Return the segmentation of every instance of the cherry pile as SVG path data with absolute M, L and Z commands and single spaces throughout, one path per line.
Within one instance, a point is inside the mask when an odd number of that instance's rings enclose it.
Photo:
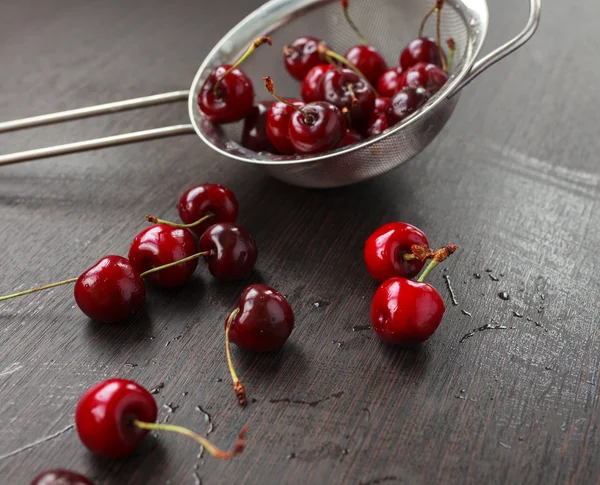
M 428 240 L 423 232 L 410 224 L 399 222 L 392 222 L 382 226 L 372 233 L 367 240 L 364 247 L 364 258 L 367 270 L 374 279 L 381 283 L 376 291 L 371 304 L 371 326 L 381 340 L 388 343 L 409 346 L 420 344 L 426 340 L 436 331 L 442 320 L 445 308 L 442 298 L 436 289 L 423 281 L 432 269 L 456 251 L 457 246 L 449 244 L 436 251 L 430 249 Z M 428 259 L 432 260 L 415 282 L 412 278 L 417 276 Z
M 401 50 L 398 65 L 390 68 L 380 52 L 368 43 L 350 17 L 348 0 L 340 0 L 346 21 L 356 33 L 361 43 L 349 49 L 343 56 L 331 49 L 325 41 L 311 36 L 298 37 L 283 48 L 284 65 L 291 77 L 300 82 L 300 95 L 303 100 L 281 97 L 275 91 L 273 80 L 267 76 L 263 77 L 267 91 L 275 97 L 276 101 L 261 101 L 255 104 L 253 82 L 238 68 L 260 45 L 273 43 L 269 37 L 259 37 L 235 64 L 218 66 L 209 75 L 198 94 L 198 103 L 207 120 L 219 125 L 243 120 L 242 146 L 253 151 L 284 155 L 321 153 L 352 145 L 370 137 L 376 136 L 415 113 L 447 82 L 455 47 L 452 39 L 448 39 L 449 55 L 445 54 L 440 41 L 440 25 L 443 0 L 437 0 L 423 19 L 418 37 Z M 437 13 L 436 40 L 422 35 L 426 22 L 433 13 Z

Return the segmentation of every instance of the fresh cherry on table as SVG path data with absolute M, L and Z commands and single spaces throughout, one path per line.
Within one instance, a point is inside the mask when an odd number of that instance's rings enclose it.
M 437 92 L 448 80 L 448 75 L 442 68 L 430 63 L 417 63 L 406 70 L 404 77 L 405 85 L 407 87 L 415 88 L 422 87 L 428 92 L 429 96 L 431 96 Z
M 235 308 L 225 321 L 225 340 L 227 360 L 233 383 L 233 388 L 240 405 L 244 405 L 246 401 L 246 392 L 244 387 L 236 373 L 231 356 L 230 342 L 234 343 L 242 349 L 259 352 L 273 351 L 282 347 L 294 329 L 294 314 L 289 304 L 283 295 L 274 289 L 262 284 L 249 285 L 242 293 Z
M 285 46 L 283 50 L 284 56 L 284 64 L 289 74 L 298 81 L 302 81 L 310 70 L 314 67 L 325 62 L 320 51 L 320 46 L 325 44 L 320 40 L 311 36 L 300 36 L 291 43 Z
M 342 147 L 353 145 L 362 141 L 363 137 L 359 132 L 353 129 L 348 128 L 345 133 L 343 138 L 339 146 Z
M 177 207 L 179 215 L 184 224 L 188 225 L 190 229 L 200 237 L 208 227 L 216 223 L 225 222 L 235 222 L 238 215 L 238 203 L 236 198 L 232 191 L 219 184 L 206 183 L 189 188 L 183 192 L 178 202 Z
M 103 258 L 81 274 L 75 283 L 74 292 L 75 301 L 82 312 L 90 318 L 100 323 L 113 323 L 123 320 L 141 308 L 145 299 L 146 291 L 144 282 L 140 274 L 134 267 L 130 261 L 120 256 L 110 255 Z
M 233 65 L 222 65 L 215 68 L 209 75 L 202 86 L 198 95 L 198 104 L 206 119 L 216 124 L 222 124 L 238 121 L 246 117 L 253 107 L 254 91 L 251 80 L 238 68 L 254 51 L 258 47 L 266 43 L 271 44 L 270 37 L 261 37 L 255 40 L 243 56 Z
M 421 87 L 405 87 L 392 98 L 387 110 L 387 114 L 388 122 L 392 125 L 398 123 L 414 113 L 428 101 L 429 95 L 427 91 Z
M 405 70 L 420 62 L 429 63 L 442 67 L 442 61 L 439 54 L 439 48 L 434 39 L 429 37 L 423 37 L 411 41 L 402 51 L 400 55 L 399 62 L 400 67 Z
M 157 405 L 152 394 L 136 382 L 123 379 L 115 378 L 98 383 L 87 390 L 79 400 L 75 413 L 75 424 L 80 441 L 94 454 L 108 458 L 121 458 L 129 455 L 149 430 L 169 431 L 185 435 L 195 440 L 213 456 L 220 459 L 229 459 L 240 453 L 244 446 L 243 439 L 247 428 L 243 428 L 233 449 L 228 452 L 221 450 L 201 436 L 187 429 L 175 425 L 155 422 L 157 417 Z
M 321 78 L 319 85 L 319 96 L 324 100 L 334 105 L 340 109 L 347 109 L 353 127 L 360 127 L 365 126 L 369 119 L 373 110 L 375 103 L 375 94 L 367 82 L 352 70 L 345 68 L 338 68 L 324 73 Z
M 358 45 L 349 49 L 345 55 L 346 59 L 359 70 L 372 85 L 376 85 L 381 76 L 388 68 L 387 64 L 385 60 L 378 50 L 371 46 L 367 45 Z
M 273 104 L 272 100 L 257 102 L 244 120 L 242 134 L 241 145 L 246 148 L 255 152 L 264 152 L 277 153 L 269 139 L 266 132 L 266 124 L 267 112 Z
M 318 90 L 318 86 L 322 75 L 326 72 L 335 69 L 335 66 L 331 64 L 319 64 L 311 69 L 304 78 L 301 85 L 301 94 L 302 98 L 306 103 L 318 101 L 322 101 Z
M 405 85 L 404 72 L 401 67 L 394 67 L 384 72 L 379 79 L 376 85 L 376 89 L 380 96 L 387 97 L 391 97 Z
M 141 231 L 134 239 L 129 250 L 128 258 L 136 272 L 140 274 L 157 267 L 166 265 L 193 255 L 199 252 L 195 237 L 188 229 L 175 227 L 165 224 L 155 224 Z M 196 269 L 198 263 L 198 259 L 192 259 L 174 266 L 149 274 L 147 279 L 157 285 L 169 288 L 177 287 L 186 283 Z
M 300 107 L 293 104 L 278 95 L 275 91 L 273 80 L 269 77 L 265 77 L 265 87 L 274 97 L 294 110 L 288 121 L 288 132 L 289 140 L 298 154 L 310 154 L 324 152 L 338 147 L 344 136 L 347 126 L 345 117 L 337 107 L 327 102 L 313 102 Z M 270 129 L 268 120 L 268 130 Z
M 208 228 L 199 240 L 199 247 L 203 253 L 210 273 L 217 279 L 228 281 L 242 279 L 248 276 L 253 269 L 258 255 L 256 243 L 250 233 L 243 227 L 230 223 L 218 223 Z
M 272 105 L 267 114 L 266 125 L 266 132 L 269 139 L 272 144 L 280 154 L 290 155 L 295 153 L 294 147 L 290 139 L 289 132 L 289 121 L 292 115 L 295 111 L 294 107 L 302 108 L 305 103 L 292 99 L 288 99 L 288 104 L 281 101 L 277 101 Z
M 403 277 L 393 277 L 385 280 L 376 291 L 371 304 L 371 320 L 372 328 L 381 340 L 388 343 L 411 346 L 424 342 L 435 332 L 441 322 L 445 309 L 442 298 L 434 287 L 423 282 L 430 271 L 456 251 L 457 245 L 449 244 L 434 252 L 427 247 L 422 247 L 415 253 L 423 257 L 431 257 L 430 262 L 416 282 Z
M 82 475 L 65 469 L 53 469 L 41 473 L 35 477 L 31 483 L 31 485 L 95 485 L 89 479 Z
M 429 243 L 424 233 L 413 225 L 401 222 L 390 222 L 376 229 L 366 240 L 363 253 L 367 271 L 377 281 L 382 282 L 390 278 L 399 276 L 407 278 L 412 278 L 418 274 L 424 266 L 424 262 L 413 256 L 412 245 L 429 247 Z

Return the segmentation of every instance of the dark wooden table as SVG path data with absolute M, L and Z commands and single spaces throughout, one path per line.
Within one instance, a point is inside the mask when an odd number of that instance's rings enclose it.
M 542 25 L 532 42 L 467 88 L 451 121 L 437 140 L 412 162 L 386 176 L 351 187 L 322 191 L 293 188 L 270 178 L 260 170 L 223 159 L 193 136 L 138 144 L 1 168 L 0 178 L 2 294 L 76 275 L 106 253 L 124 254 L 148 212 L 175 218 L 175 199 L 190 183 L 215 181 L 236 191 L 242 210 L 239 222 L 253 231 L 262 252 L 252 282 L 264 281 L 287 294 L 297 316 L 297 328 L 284 350 L 269 356 L 233 352 L 253 402 L 242 411 L 233 399 L 224 358 L 222 322 L 246 282 L 225 285 L 214 282 L 204 269 L 180 291 L 150 289 L 145 310 L 126 325 L 92 325 L 74 306 L 71 289 L 63 288 L 0 305 L 0 483 L 10 485 L 28 484 L 34 474 L 49 467 L 67 467 L 87 474 L 98 484 L 314 484 L 451 483 L 482 484 L 600 484 L 598 386 L 600 303 L 600 170 L 598 166 L 598 20 L 598 3 L 545 0 Z M 260 4 L 260 0 L 103 2 L 21 0 L 0 5 L 0 116 L 2 120 L 187 87 L 204 55 L 228 28 Z M 433 338 L 416 351 L 384 346 L 370 331 L 353 331 L 353 326 L 369 324 L 370 299 L 377 285 L 365 273 L 361 253 L 365 238 L 381 223 L 401 219 L 421 227 L 436 245 L 454 241 L 461 250 L 430 278 L 448 304 L 444 322 Z M 165 383 L 157 398 L 164 421 L 170 402 L 176 410 L 169 420 L 203 431 L 208 428 L 198 404 L 213 416 L 212 440 L 227 447 L 243 424 L 250 424 L 247 452 L 231 463 L 197 458 L 198 448 L 183 437 L 147 438 L 130 459 L 112 462 L 96 458 L 85 450 L 71 427 L 76 400 L 89 385 L 112 376 L 128 377 L 150 387 Z M 134 112 L 1 136 L 1 153 L 185 121 L 185 106 L 168 104 L 141 114 Z M 526 1 L 492 1 L 488 50 L 518 31 L 526 17 Z M 482 331 L 459 343 L 466 333 L 490 323 L 504 329 Z M 449 277 L 459 302 L 453 306 L 443 274 Z M 509 302 L 496 295 L 508 291 Z

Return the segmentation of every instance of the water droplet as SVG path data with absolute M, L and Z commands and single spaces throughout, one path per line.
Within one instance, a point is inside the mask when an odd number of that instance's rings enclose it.
M 352 331 L 355 332 L 357 332 L 371 329 L 371 326 L 369 325 L 356 325 L 352 327 Z
M 342 347 L 343 343 L 343 342 L 335 340 L 332 340 L 331 343 L 333 344 L 337 344 L 338 347 Z
M 221 382 L 224 380 L 221 378 L 217 378 L 216 377 L 215 382 Z
M 345 448 L 343 448 L 341 453 L 343 454 L 341 455 L 347 455 L 349 454 L 349 450 Z
M 289 453 L 286 457 L 287 461 L 288 460 L 292 459 L 296 457 L 296 455 L 293 451 L 292 453 Z
M 551 366 L 547 366 L 546 365 L 545 370 L 552 370 L 552 367 Z
M 138 364 L 136 364 L 127 362 L 123 365 L 126 367 L 130 368 L 134 368 L 138 366 Z
M 481 279 L 481 274 L 479 273 L 474 273 L 473 276 L 476 279 Z
M 467 316 L 472 317 L 472 314 L 469 312 L 463 309 L 461 310 L 462 314 L 463 314 Z
M 150 390 L 150 393 L 153 394 L 159 394 L 159 393 L 164 387 L 164 382 L 162 382 Z
M 520 313 L 515 310 L 513 310 L 513 316 L 517 317 L 518 318 L 522 318 L 523 316 L 524 315 Z
M 510 300 L 510 295 L 506 292 L 503 291 L 498 293 L 498 297 L 503 300 Z
M 186 397 L 189 393 L 187 391 L 183 391 L 185 392 L 182 392 L 182 396 Z
M 491 274 L 489 274 L 490 279 L 495 282 L 498 282 L 499 280 L 500 279 Z
M 490 273 L 492 272 L 492 269 L 487 268 L 486 270 L 485 268 L 485 272 Z
M 315 302 L 313 305 L 314 307 L 319 308 L 320 306 L 320 302 Z

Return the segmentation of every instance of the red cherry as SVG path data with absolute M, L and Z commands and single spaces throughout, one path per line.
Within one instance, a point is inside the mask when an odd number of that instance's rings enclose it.
M 315 37 L 307 36 L 301 36 L 289 44 L 284 47 L 284 64 L 289 74 L 298 81 L 302 81 L 310 70 L 319 64 L 323 64 L 323 59 L 319 49 L 320 45 L 325 43 Z
M 200 224 L 199 223 L 189 228 L 198 235 L 201 236 L 207 228 L 215 223 L 226 222 L 235 222 L 238 215 L 238 203 L 234 194 L 228 189 L 221 185 L 208 183 L 192 187 L 186 190 L 180 197 L 177 207 L 180 218 L 187 225 L 193 224 L 205 217 L 210 213 L 214 216 L 208 218 Z
M 89 479 L 84 476 L 65 469 L 56 469 L 43 472 L 35 477 L 31 483 L 31 485 L 94 485 Z
M 291 307 L 283 295 L 272 288 L 261 284 L 255 284 L 247 287 L 242 293 L 237 303 L 238 310 L 230 323 L 229 334 L 230 341 L 243 349 L 258 352 L 272 351 L 281 348 L 290 336 L 294 327 L 294 315 Z M 225 324 L 227 328 L 229 318 Z
M 366 45 L 358 45 L 349 49 L 345 56 L 347 60 L 359 70 L 372 85 L 376 85 L 379 79 L 388 68 L 385 60 L 379 52 L 373 47 Z
M 134 268 L 130 261 L 120 256 L 111 255 L 105 257 L 81 274 L 75 283 L 74 293 L 75 301 L 83 313 L 93 320 L 104 323 L 113 323 L 124 319 L 141 308 L 144 301 L 146 292 L 144 283 L 140 275 Z
M 348 128 L 345 133 L 344 137 L 340 143 L 339 147 L 343 147 L 352 145 L 358 143 L 362 141 L 362 136 L 358 131 Z
M 421 260 L 413 258 L 412 245 L 429 246 L 427 238 L 423 232 L 414 226 L 401 222 L 391 222 L 380 227 L 371 234 L 366 241 L 363 252 L 366 266 L 369 273 L 375 280 L 382 282 L 390 278 L 399 276 L 407 278 L 412 278 L 420 272 L 424 264 Z
M 392 125 L 403 120 L 415 112 L 427 102 L 429 98 L 427 91 L 421 87 L 416 88 L 410 87 L 405 87 L 393 97 L 387 111 L 388 122 Z
M 198 95 L 198 104 L 206 119 L 216 124 L 223 124 L 238 121 L 246 117 L 252 109 L 254 97 L 254 90 L 250 79 L 238 68 L 252 53 L 258 47 L 266 43 L 271 44 L 270 37 L 260 37 L 254 41 L 247 51 L 234 65 L 221 65 L 212 70 L 202 86 Z
M 86 391 L 80 399 L 77 405 L 75 415 L 75 423 L 80 440 L 92 453 L 109 458 L 119 458 L 127 456 L 149 431 L 134 425 L 134 420 L 152 423 L 156 421 L 157 415 L 157 405 L 152 395 L 145 389 L 135 382 L 122 379 L 111 379 L 95 385 Z
M 290 139 L 296 151 L 301 154 L 310 154 L 324 152 L 336 148 L 344 137 L 347 126 L 346 119 L 338 108 L 332 104 L 324 102 L 315 102 L 304 105 L 301 112 L 294 112 L 290 118 L 288 127 Z
M 152 269 L 192 256 L 198 252 L 197 244 L 193 235 L 188 229 L 175 227 L 165 224 L 155 224 L 141 231 L 134 239 L 130 247 L 128 257 L 135 271 L 140 274 Z M 181 286 L 190 278 L 199 263 L 196 258 L 147 275 L 148 280 L 157 285 L 170 288 Z
M 437 290 L 427 283 L 414 281 L 400 277 L 394 277 L 383 282 L 377 290 L 372 301 L 371 310 L 371 322 L 373 329 L 380 339 L 390 344 L 414 345 L 424 342 L 435 332 L 441 322 L 445 309 L 443 301 Z
M 375 94 L 366 82 L 352 70 L 344 68 L 339 68 L 327 72 L 322 75 L 319 85 L 319 94 L 321 98 L 336 106 L 340 109 L 346 108 L 348 110 L 352 126 L 355 127 L 365 126 L 370 117 L 374 107 L 375 101 Z
M 418 63 L 407 70 L 405 74 L 405 86 L 414 88 L 423 87 L 428 93 L 430 97 L 437 92 L 448 80 L 448 75 L 442 68 L 430 63 Z
M 436 65 L 442 68 L 442 62 L 439 54 L 439 50 L 435 40 L 432 38 L 419 38 L 410 42 L 402 51 L 399 60 L 400 67 L 405 70 L 420 62 L 431 63 Z
M 117 378 L 101 382 L 88 389 L 79 400 L 75 413 L 75 424 L 81 442 L 93 453 L 108 458 L 121 458 L 130 454 L 140 440 L 151 430 L 158 430 L 175 432 L 192 438 L 214 457 L 221 459 L 230 459 L 243 451 L 244 445 L 243 438 L 248 428 L 243 428 L 233 449 L 228 452 L 221 450 L 193 431 L 174 425 L 162 423 L 155 423 L 157 416 L 157 405 L 152 395 L 143 387 L 135 382 Z
M 241 143 L 242 146 L 255 152 L 266 152 L 277 153 L 269 139 L 266 132 L 266 119 L 269 108 L 273 105 L 273 101 L 263 101 L 256 104 L 244 120 Z
M 404 73 L 401 67 L 396 67 L 388 70 L 382 74 L 377 83 L 376 89 L 380 96 L 391 97 L 405 85 Z
M 201 237 L 199 241 L 200 251 L 209 253 L 205 257 L 209 270 L 214 277 L 223 280 L 235 280 L 242 279 L 248 276 L 254 267 L 258 254 L 256 243 L 250 233 L 243 227 L 230 223 L 220 223 L 209 227 Z
M 307 103 L 309 102 L 322 101 L 322 100 L 319 96 L 318 87 L 321 77 L 325 72 L 335 69 L 335 66 L 331 64 L 319 64 L 311 69 L 304 78 L 301 85 L 301 95 L 303 100 Z
M 387 110 L 391 101 L 388 97 L 376 97 L 375 106 L 367 127 L 367 137 L 377 136 L 389 127 L 389 123 L 387 117 Z
M 278 152 L 286 155 L 290 155 L 295 153 L 294 147 L 289 137 L 289 119 L 295 111 L 293 107 L 281 101 L 277 101 L 272 106 L 267 113 L 266 132 L 269 139 Z M 296 100 L 290 99 L 288 102 L 300 108 L 304 107 L 304 103 Z

